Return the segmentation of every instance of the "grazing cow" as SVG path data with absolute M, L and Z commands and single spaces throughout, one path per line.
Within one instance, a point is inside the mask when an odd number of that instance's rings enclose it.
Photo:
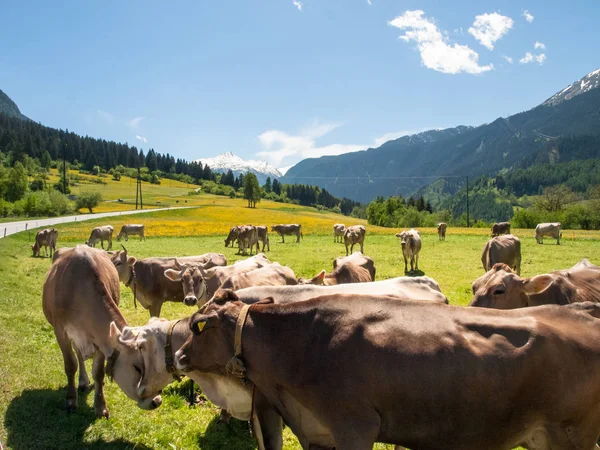
M 109 337 L 109 329 L 111 325 L 118 330 L 125 326 L 126 322 L 118 307 L 120 296 L 118 273 L 105 252 L 80 245 L 75 248 L 62 248 L 55 252 L 53 263 L 48 272 L 43 288 L 42 304 L 45 317 L 52 326 L 64 359 L 64 367 L 68 382 L 66 402 L 67 410 L 73 413 L 77 408 L 77 392 L 75 386 L 75 374 L 79 365 L 79 375 L 78 390 L 86 391 L 91 387 L 84 361 L 93 356 L 93 377 L 95 390 L 94 409 L 97 417 L 109 417 L 109 411 L 106 405 L 103 392 L 104 376 L 105 372 L 104 361 L 108 357 L 107 372 L 123 388 L 122 380 L 135 375 L 135 371 L 118 364 L 118 355 L 113 352 Z M 135 396 L 140 408 L 151 409 L 160 405 L 162 399 L 158 396 Z M 134 391 L 123 389 L 129 395 Z
M 296 277 L 292 269 L 286 266 L 282 266 L 278 263 L 274 263 L 251 271 L 237 273 L 230 276 L 223 282 L 220 288 L 236 290 L 248 287 L 255 286 L 295 285 L 298 284 Z
M 193 371 L 184 373 L 171 366 L 175 353 L 191 335 L 188 320 L 176 320 L 168 322 L 164 319 L 151 318 L 146 326 L 123 329 L 123 335 L 128 336 L 118 340 L 114 348 L 120 352 L 120 361 L 132 367 L 144 367 L 142 378 L 134 377 L 129 382 L 147 396 L 158 395 L 162 389 L 173 381 L 173 374 L 186 375 L 196 382 L 209 400 L 222 409 L 221 418 L 226 420 L 229 415 L 241 420 L 252 420 L 252 428 L 256 435 L 259 449 L 279 450 L 282 446 L 281 433 L 282 428 L 280 418 L 271 418 L 271 432 L 268 436 L 267 448 L 265 445 L 257 415 L 252 413 L 252 385 L 243 383 L 240 379 L 227 374 L 202 371 Z M 399 277 L 394 279 L 357 285 L 323 286 L 306 285 L 302 286 L 260 286 L 241 289 L 235 293 L 243 302 L 251 304 L 268 297 L 273 297 L 276 303 L 287 303 L 305 300 L 315 297 L 339 292 L 387 295 L 403 300 L 410 299 L 424 299 L 440 302 L 448 302 L 435 281 L 427 277 Z M 230 296 L 229 291 L 220 290 L 216 297 Z M 166 345 L 170 334 L 170 345 Z
M 235 300 L 235 294 L 210 302 L 202 312 L 193 313 L 188 322 L 193 333 L 175 355 L 176 367 L 182 371 L 200 371 L 222 376 L 229 373 L 251 382 L 254 387 L 254 411 L 259 420 L 263 437 L 277 435 L 281 416 L 305 449 L 371 450 L 376 441 L 420 449 L 509 449 L 522 445 L 530 449 L 594 449 L 600 432 L 600 305 L 588 303 L 560 307 L 552 306 L 506 311 L 453 306 L 364 295 L 331 295 L 289 304 L 272 304 L 272 298 L 251 306 Z
M 135 301 L 139 300 L 143 307 L 149 311 L 151 317 L 159 317 L 163 303 L 168 301 L 175 302 L 182 302 L 188 306 L 195 306 L 200 300 L 202 304 L 208 300 L 206 289 L 202 291 L 203 283 L 197 282 L 193 288 L 184 293 L 181 280 L 173 281 L 165 275 L 165 271 L 172 270 L 178 272 L 182 264 L 199 264 L 206 269 L 218 266 L 224 266 L 227 262 L 224 255 L 217 253 L 207 253 L 202 255 L 178 258 L 172 257 L 156 257 L 140 259 L 128 255 L 126 249 L 116 252 L 110 257 L 117 270 L 120 280 L 133 291 Z
M 344 224 L 334 224 L 333 227 L 333 231 L 334 243 L 338 243 L 337 242 L 341 243 L 343 242 L 343 238 L 346 228 Z
M 354 265 L 359 266 L 365 269 L 369 272 L 371 280 L 373 281 L 375 280 L 376 270 L 373 260 L 369 257 L 365 255 L 358 251 L 357 251 L 348 256 L 341 256 L 336 258 L 333 263 L 333 267 L 334 269 L 343 264 L 350 263 Z
M 108 244 L 107 251 L 110 251 L 112 247 L 112 236 L 115 229 L 110 225 L 106 225 L 104 226 L 97 227 L 92 230 L 90 237 L 86 242 L 87 245 L 91 247 L 95 247 L 96 243 L 100 240 L 102 249 L 104 249 L 104 241 L 107 240 Z
M 44 246 L 45 256 L 48 256 L 48 247 L 50 247 L 50 255 L 51 257 L 56 250 L 56 245 L 58 234 L 58 230 L 51 228 L 38 231 L 35 238 L 35 242 L 32 246 L 33 256 L 40 256 L 41 251 L 41 247 Z
M 504 309 L 510 309 L 547 304 L 564 305 L 583 301 L 600 302 L 600 268 L 590 263 L 587 259 L 583 259 L 568 270 L 562 270 L 535 276 L 531 278 L 522 278 L 512 272 L 510 268 L 504 264 L 497 264 L 488 272 L 473 283 L 473 298 L 468 306 Z
M 561 222 L 556 222 L 554 223 L 541 223 L 536 226 L 535 234 L 536 242 L 539 244 L 543 244 L 543 238 L 544 236 L 556 239 L 556 244 L 560 246 L 561 230 Z
M 421 240 L 419 232 L 415 228 L 407 231 L 403 231 L 395 235 L 396 237 L 401 239 L 401 244 L 403 256 L 405 264 L 405 273 L 408 272 L 407 267 L 408 260 L 410 260 L 410 272 L 418 270 L 418 265 L 419 253 L 421 249 Z
M 123 238 L 125 238 L 125 241 L 128 241 L 128 235 L 138 235 L 142 241 L 146 239 L 144 234 L 145 228 L 143 224 L 126 224 L 128 225 L 123 225 L 117 237 L 118 242 Z
M 240 226 L 235 226 L 230 229 L 230 230 L 227 237 L 224 242 L 225 243 L 225 247 L 229 247 L 230 242 L 231 244 L 232 248 L 234 244 L 238 239 L 239 230 Z
M 496 263 L 503 263 L 514 269 L 518 275 L 520 274 L 521 252 L 521 246 L 519 238 L 513 235 L 509 234 L 507 235 L 494 237 L 485 243 L 481 258 L 484 270 L 489 271 Z
M 268 251 L 270 251 L 270 245 L 268 235 L 268 230 L 267 226 L 258 226 L 254 228 L 256 228 L 258 233 L 257 240 L 263 243 L 263 245 L 260 251 L 264 252 L 266 246 Z M 231 228 L 229 233 L 225 241 L 225 247 L 228 247 L 230 243 L 233 248 L 233 245 L 238 239 L 240 231 L 244 229 L 244 227 L 250 227 L 253 225 L 248 225 L 244 226 L 235 226 Z M 257 253 L 258 251 L 258 243 L 257 246 Z
M 240 226 L 238 232 L 238 240 L 239 252 L 243 255 L 248 255 L 247 250 L 250 249 L 250 255 L 252 255 L 252 248 L 256 247 L 255 253 L 258 253 L 258 232 L 257 227 L 250 225 L 246 225 L 244 226 Z
M 266 226 L 258 226 L 256 227 L 258 234 L 258 241 L 262 242 L 263 246 L 262 247 L 261 253 L 265 251 L 265 244 L 267 248 L 267 251 L 270 251 L 270 246 L 268 234 L 268 227 Z M 257 244 L 257 253 L 258 251 L 258 242 Z
M 285 243 L 284 235 L 295 235 L 297 238 L 297 243 L 299 243 L 302 236 L 303 239 L 302 229 L 300 224 L 281 224 L 277 225 L 271 225 L 271 231 L 279 234 L 282 238 L 282 243 Z
M 437 229 L 438 236 L 440 241 L 445 241 L 446 234 L 447 224 L 443 222 L 442 222 L 438 224 Z
M 181 265 L 175 270 L 165 270 L 164 275 L 173 281 L 181 281 L 183 288 L 183 293 L 185 297 L 192 296 L 198 298 L 198 301 L 202 300 L 199 306 L 206 302 L 218 289 L 227 278 L 235 274 L 252 271 L 271 264 L 268 258 L 262 253 L 237 262 L 232 265 L 223 267 L 214 267 L 210 269 L 205 269 L 203 265 L 199 265 L 194 263 Z M 198 297 L 197 293 L 205 284 L 206 288 L 202 298 Z
M 362 225 L 355 225 L 347 228 L 345 231 L 343 236 L 346 249 L 346 256 L 348 256 L 350 246 L 350 252 L 352 252 L 355 244 L 360 244 L 360 252 L 364 254 L 364 240 L 366 232 L 366 228 Z
M 493 224 L 493 225 L 491 229 L 491 236 L 493 237 L 498 236 L 504 234 L 510 234 L 511 230 L 510 229 L 510 222 L 500 222 Z

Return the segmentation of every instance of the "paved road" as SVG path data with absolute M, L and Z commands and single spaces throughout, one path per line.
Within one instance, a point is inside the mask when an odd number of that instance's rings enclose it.
M 82 221 L 106 217 L 146 213 L 159 211 L 170 210 L 194 208 L 193 206 L 185 206 L 183 207 L 159 208 L 155 209 L 137 210 L 89 214 L 82 214 L 69 216 L 65 216 L 46 219 L 32 219 L 24 221 L 14 222 L 0 223 L 0 238 L 16 233 L 43 226 L 52 226 L 57 224 Z

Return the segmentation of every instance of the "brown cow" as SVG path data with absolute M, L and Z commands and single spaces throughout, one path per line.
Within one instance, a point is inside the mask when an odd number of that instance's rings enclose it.
M 346 249 L 346 256 L 348 256 L 350 246 L 350 252 L 352 252 L 355 244 L 360 244 L 360 252 L 364 254 L 364 240 L 366 232 L 366 228 L 362 225 L 355 225 L 347 228 L 344 233 L 344 242 Z
M 511 234 L 510 225 L 511 227 L 510 222 L 497 222 L 499 223 L 494 223 L 491 229 L 491 236 L 493 237 L 498 236 L 504 234 Z
M 115 229 L 110 225 L 106 225 L 104 226 L 97 227 L 92 230 L 90 237 L 86 242 L 87 245 L 91 247 L 95 247 L 96 243 L 100 240 L 102 249 L 104 249 L 104 241 L 107 240 L 108 244 L 107 251 L 110 251 L 112 247 L 112 236 Z
M 124 237 L 127 242 L 130 235 L 138 235 L 140 238 L 140 240 L 146 240 L 145 235 L 145 226 L 142 224 L 127 224 L 123 225 L 117 237 L 118 242 Z
M 369 272 L 371 280 L 373 281 L 375 280 L 376 270 L 373 260 L 368 256 L 364 255 L 361 252 L 357 251 L 348 256 L 341 256 L 334 259 L 333 266 L 334 269 L 343 264 L 347 263 L 351 263 L 355 265 L 359 266 L 365 269 Z
M 334 260 L 334 271 L 328 274 L 323 270 L 316 276 L 310 279 L 298 278 L 298 284 L 333 285 L 351 283 L 361 283 L 374 281 L 375 273 L 375 269 L 373 261 L 370 257 L 363 255 L 359 252 L 355 252 L 351 255 L 346 257 L 339 257 Z
M 494 237 L 485 243 L 481 258 L 484 270 L 489 271 L 497 263 L 503 263 L 514 269 L 518 275 L 520 274 L 521 252 L 521 246 L 519 238 L 513 235 L 509 234 L 507 235 Z
M 438 224 L 437 229 L 438 236 L 440 241 L 445 241 L 446 234 L 447 224 L 443 222 L 442 222 Z
M 40 256 L 41 251 L 41 247 L 44 246 L 45 256 L 48 256 L 48 247 L 50 247 L 50 255 L 51 257 L 56 250 L 56 244 L 58 235 L 58 231 L 54 228 L 51 228 L 38 231 L 35 238 L 35 242 L 32 246 L 33 256 Z
M 247 225 L 238 227 L 238 239 L 239 253 L 243 255 L 247 255 L 247 250 L 250 249 L 250 255 L 252 255 L 252 248 L 256 247 L 255 253 L 258 253 L 258 231 L 256 227 L 251 225 Z
M 588 301 L 600 302 L 600 268 L 590 263 L 587 259 L 583 259 L 568 270 L 555 271 L 548 274 L 537 275 L 531 278 L 522 278 L 512 272 L 510 268 L 504 264 L 497 264 L 488 272 L 473 283 L 473 298 L 468 306 L 484 307 L 502 309 L 509 309 L 548 304 L 566 305 L 571 303 Z
M 240 226 L 235 226 L 230 229 L 230 230 L 224 242 L 225 243 L 225 247 L 229 247 L 230 242 L 231 244 L 232 248 L 234 244 L 238 239 L 239 230 Z
M 341 243 L 343 242 L 343 238 L 346 228 L 344 224 L 334 224 L 333 227 L 333 231 L 334 243 L 338 243 L 337 242 Z
M 370 450 L 376 441 L 420 449 L 509 449 L 522 445 L 530 449 L 594 449 L 600 432 L 600 305 L 588 303 L 560 307 L 548 306 L 508 311 L 459 307 L 419 301 L 398 301 L 393 298 L 337 294 L 289 304 L 267 304 L 272 298 L 250 307 L 230 296 L 218 299 L 190 317 L 189 324 L 194 335 L 175 353 L 176 366 L 183 371 L 194 370 L 221 375 L 231 373 L 255 385 L 254 405 L 263 436 L 275 435 L 282 424 L 275 419 L 279 413 L 305 449 Z
M 74 248 L 63 248 L 55 252 L 53 263 L 48 272 L 43 289 L 42 305 L 45 317 L 52 326 L 63 356 L 65 372 L 68 380 L 66 403 L 69 412 L 77 410 L 77 392 L 75 386 L 75 374 L 79 365 L 79 391 L 86 391 L 91 388 L 84 361 L 93 356 L 93 376 L 95 389 L 94 408 L 97 417 L 109 417 L 109 412 L 104 399 L 103 389 L 105 369 L 104 362 L 107 357 L 109 361 L 107 371 L 122 388 L 124 379 L 129 379 L 135 371 L 115 364 L 119 357 L 113 351 L 109 337 L 109 329 L 111 325 L 118 330 L 125 326 L 126 322 L 118 307 L 120 295 L 118 274 L 107 254 L 103 251 L 81 245 Z M 160 395 L 150 397 L 136 397 L 139 406 L 145 409 L 151 409 L 161 405 Z
M 543 236 L 550 237 L 556 240 L 556 244 L 560 246 L 560 239 L 562 235 L 561 230 L 561 222 L 556 222 L 554 223 L 541 223 L 536 226 L 535 234 L 536 242 L 539 244 L 543 244 Z
M 297 238 L 297 243 L 299 243 L 301 238 L 303 238 L 302 229 L 300 224 L 280 224 L 278 225 L 272 225 L 271 230 L 272 232 L 276 232 L 278 234 L 282 237 L 282 243 L 285 243 L 284 235 L 295 235 Z
M 207 253 L 202 255 L 176 258 L 172 257 L 156 257 L 140 259 L 128 255 L 126 249 L 113 253 L 111 259 L 117 270 L 121 281 L 132 290 L 135 300 L 139 300 L 143 307 L 149 310 L 150 316 L 159 317 L 163 303 L 168 301 L 175 302 L 182 302 L 188 306 L 194 306 L 200 301 L 204 304 L 208 299 L 206 289 L 201 292 L 201 286 L 197 285 L 195 290 L 185 293 L 180 280 L 174 281 L 165 276 L 165 271 L 170 270 L 178 271 L 182 264 L 200 264 L 208 269 L 217 266 L 224 266 L 227 262 L 224 255 L 217 253 Z
M 278 263 L 273 263 L 254 270 L 234 274 L 228 277 L 219 288 L 236 290 L 252 286 L 294 285 L 298 284 L 296 277 L 292 269 L 286 266 L 282 266 Z
M 401 245 L 405 266 L 405 273 L 407 273 L 408 262 L 410 259 L 411 272 L 418 270 L 418 261 L 421 248 L 421 240 L 419 232 L 414 229 L 403 231 L 394 235 L 401 240 Z
M 268 235 L 268 230 L 267 226 L 258 226 L 256 227 L 258 235 L 257 238 L 263 244 L 261 252 L 265 252 L 265 247 L 267 247 L 267 251 L 270 251 L 270 245 Z M 235 226 L 230 229 L 230 231 L 225 241 L 225 247 L 229 247 L 230 242 L 233 247 L 234 242 L 238 241 L 238 237 L 240 232 L 245 226 Z M 251 225 L 245 225 L 248 226 L 253 226 Z M 258 252 L 258 245 L 257 250 Z

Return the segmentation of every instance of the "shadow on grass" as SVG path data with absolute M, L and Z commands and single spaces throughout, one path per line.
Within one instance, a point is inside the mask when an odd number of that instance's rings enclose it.
M 84 438 L 85 430 L 96 420 L 106 419 L 96 419 L 93 408 L 89 407 L 85 401 L 88 394 L 79 393 L 77 413 L 68 414 L 65 408 L 66 388 L 57 390 L 24 390 L 20 396 L 13 399 L 7 409 L 4 423 L 7 434 L 7 446 L 14 450 L 45 449 L 78 449 L 105 450 L 114 449 L 118 450 L 133 449 L 149 450 L 149 447 L 120 439 L 107 442 L 99 440 L 87 443 Z
M 412 270 L 414 271 L 407 270 L 409 271 L 405 271 L 405 276 L 414 277 L 420 276 L 424 276 L 425 274 L 423 271 L 419 270 Z
M 248 422 L 242 421 L 232 418 L 228 425 L 220 422 L 217 415 L 209 424 L 204 434 L 198 437 L 198 447 L 203 450 L 219 450 L 223 449 L 234 450 L 255 450 L 257 445 L 255 440 L 251 435 Z

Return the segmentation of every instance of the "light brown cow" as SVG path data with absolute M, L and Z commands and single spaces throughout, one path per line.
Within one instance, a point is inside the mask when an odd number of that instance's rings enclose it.
M 240 226 L 233 226 L 230 230 L 224 242 L 225 243 L 225 247 L 229 247 L 230 242 L 231 244 L 232 248 L 234 244 L 238 239 L 239 230 Z
M 348 256 L 350 246 L 350 252 L 353 252 L 354 245 L 359 244 L 360 246 L 360 252 L 364 254 L 364 240 L 366 232 L 366 228 L 362 225 L 356 225 L 346 228 L 344 234 L 344 242 L 346 249 L 346 256 Z
M 537 275 L 531 278 L 522 278 L 512 272 L 510 268 L 504 264 L 497 264 L 488 272 L 473 283 L 473 298 L 468 306 L 484 307 L 502 309 L 510 309 L 547 304 L 567 305 L 571 303 L 588 301 L 595 302 L 600 302 L 600 268 L 590 263 L 587 259 L 583 259 L 568 270 L 555 271 L 548 274 Z
M 248 255 L 247 250 L 250 249 L 250 255 L 252 255 L 252 248 L 256 247 L 255 253 L 258 253 L 258 231 L 256 227 L 251 225 L 247 225 L 238 227 L 238 240 L 239 252 L 243 255 Z
M 521 246 L 519 238 L 513 235 L 509 234 L 508 235 L 498 236 L 493 238 L 485 243 L 481 259 L 484 270 L 488 271 L 497 263 L 503 263 L 514 269 L 518 275 L 520 274 L 521 252 Z
M 282 243 L 285 243 L 284 235 L 295 235 L 297 238 L 297 243 L 299 243 L 301 238 L 303 238 L 302 229 L 300 224 L 281 224 L 277 225 L 273 225 L 270 230 L 279 234 L 282 238 Z
M 326 285 L 327 286 L 350 283 L 361 283 L 374 281 L 375 269 L 373 261 L 370 257 L 363 255 L 359 252 L 355 252 L 351 255 L 346 257 L 339 257 L 334 260 L 334 270 L 328 275 L 324 269 L 317 275 L 311 279 L 299 278 L 298 284 Z
M 289 304 L 257 304 L 250 307 L 229 297 L 208 303 L 205 309 L 192 315 L 188 323 L 194 334 L 175 354 L 177 370 L 192 370 L 218 374 L 233 373 L 255 385 L 254 405 L 263 435 L 275 434 L 282 423 L 272 419 L 279 414 L 298 438 L 303 449 L 371 450 L 376 441 L 420 449 L 500 450 L 524 446 L 530 449 L 594 449 L 600 432 L 600 305 L 588 303 L 560 307 L 548 306 L 508 311 L 461 307 L 418 301 L 398 301 L 392 298 L 337 294 Z M 235 340 L 242 344 L 234 349 Z
M 438 236 L 440 241 L 445 241 L 446 234 L 447 224 L 443 222 L 442 222 L 438 224 L 437 228 Z
M 498 236 L 504 234 L 509 234 L 511 233 L 510 226 L 510 222 L 497 222 L 499 223 L 494 223 L 491 229 L 491 236 L 493 237 Z
M 344 224 L 334 224 L 333 227 L 333 232 L 334 242 L 337 243 L 337 242 L 341 243 L 343 242 L 343 238 L 346 228 Z
M 106 250 L 110 251 L 112 247 L 112 236 L 115 229 L 110 225 L 103 226 L 97 227 L 92 230 L 90 237 L 86 242 L 87 245 L 91 247 L 95 247 L 96 243 L 100 240 L 102 249 L 104 249 L 104 241 L 107 240 L 108 242 L 108 246 Z
M 38 231 L 35 238 L 35 242 L 32 246 L 33 256 L 40 256 L 42 245 L 44 248 L 45 256 L 48 256 L 48 247 L 50 247 L 50 255 L 51 257 L 56 250 L 56 244 L 58 235 L 58 231 L 54 228 L 51 228 Z
M 224 281 L 220 287 L 222 289 L 229 289 L 236 290 L 252 286 L 298 285 L 296 277 L 292 269 L 286 266 L 282 266 L 278 263 L 273 263 L 251 271 L 243 272 L 231 275 Z
M 401 245 L 405 266 L 405 273 L 408 273 L 408 262 L 410 259 L 410 271 L 419 270 L 418 265 L 419 254 L 421 249 L 421 240 L 419 232 L 415 228 L 407 231 L 403 231 L 394 235 L 401 240 Z
M 556 240 L 556 244 L 560 246 L 561 230 L 561 222 L 556 222 L 554 223 L 541 223 L 536 226 L 535 234 L 536 242 L 539 244 L 543 244 L 543 237 L 550 237 Z
M 373 260 L 369 256 L 363 255 L 360 251 L 355 251 L 349 256 L 341 256 L 334 259 L 333 264 L 334 269 L 343 264 L 347 263 L 351 263 L 361 267 L 368 270 L 371 279 L 375 281 L 376 269 Z
M 265 252 L 265 246 L 269 252 L 270 250 L 270 246 L 268 234 L 268 230 L 267 226 L 256 226 L 258 236 L 257 237 L 258 241 L 262 242 L 263 246 L 261 252 Z M 225 247 L 228 247 L 231 242 L 232 247 L 233 245 L 238 239 L 239 234 L 242 229 L 246 226 L 253 226 L 251 225 L 247 225 L 243 226 L 235 226 L 231 228 L 229 233 L 225 241 Z M 259 251 L 258 246 L 257 247 L 257 251 Z
M 164 302 L 182 302 L 188 306 L 195 306 L 200 300 L 201 304 L 208 300 L 206 289 L 202 290 L 202 283 L 197 283 L 194 289 L 190 289 L 185 294 L 180 280 L 174 281 L 165 276 L 165 271 L 170 269 L 179 272 L 180 264 L 199 264 L 208 269 L 217 266 L 225 266 L 227 262 L 224 255 L 217 253 L 207 253 L 202 255 L 176 258 L 172 257 L 156 257 L 140 259 L 128 255 L 127 251 L 124 246 L 124 251 L 117 251 L 110 257 L 117 270 L 121 281 L 133 292 L 135 300 L 139 300 L 143 307 L 149 311 L 151 317 L 159 317 Z
M 136 235 L 140 237 L 140 240 L 145 240 L 145 228 L 143 224 L 127 224 L 123 225 L 117 237 L 118 242 L 124 237 L 127 242 L 130 235 Z
M 53 263 L 48 272 L 43 289 L 42 305 L 45 317 L 52 326 L 63 356 L 65 371 L 68 382 L 66 403 L 69 412 L 77 410 L 77 393 L 75 385 L 75 374 L 79 365 L 79 391 L 86 391 L 91 388 L 84 361 L 93 356 L 93 376 L 95 389 L 94 408 L 97 417 L 110 417 L 103 393 L 104 376 L 105 372 L 104 361 L 108 357 L 107 371 L 122 388 L 122 381 L 136 375 L 134 370 L 114 364 L 119 358 L 113 351 L 109 337 L 109 328 L 111 324 L 118 330 L 126 326 L 126 322 L 118 307 L 120 295 L 118 274 L 107 253 L 81 245 L 74 248 L 63 248 L 55 252 Z M 161 401 L 159 396 L 135 396 L 139 406 L 145 409 L 151 409 L 160 405 Z

